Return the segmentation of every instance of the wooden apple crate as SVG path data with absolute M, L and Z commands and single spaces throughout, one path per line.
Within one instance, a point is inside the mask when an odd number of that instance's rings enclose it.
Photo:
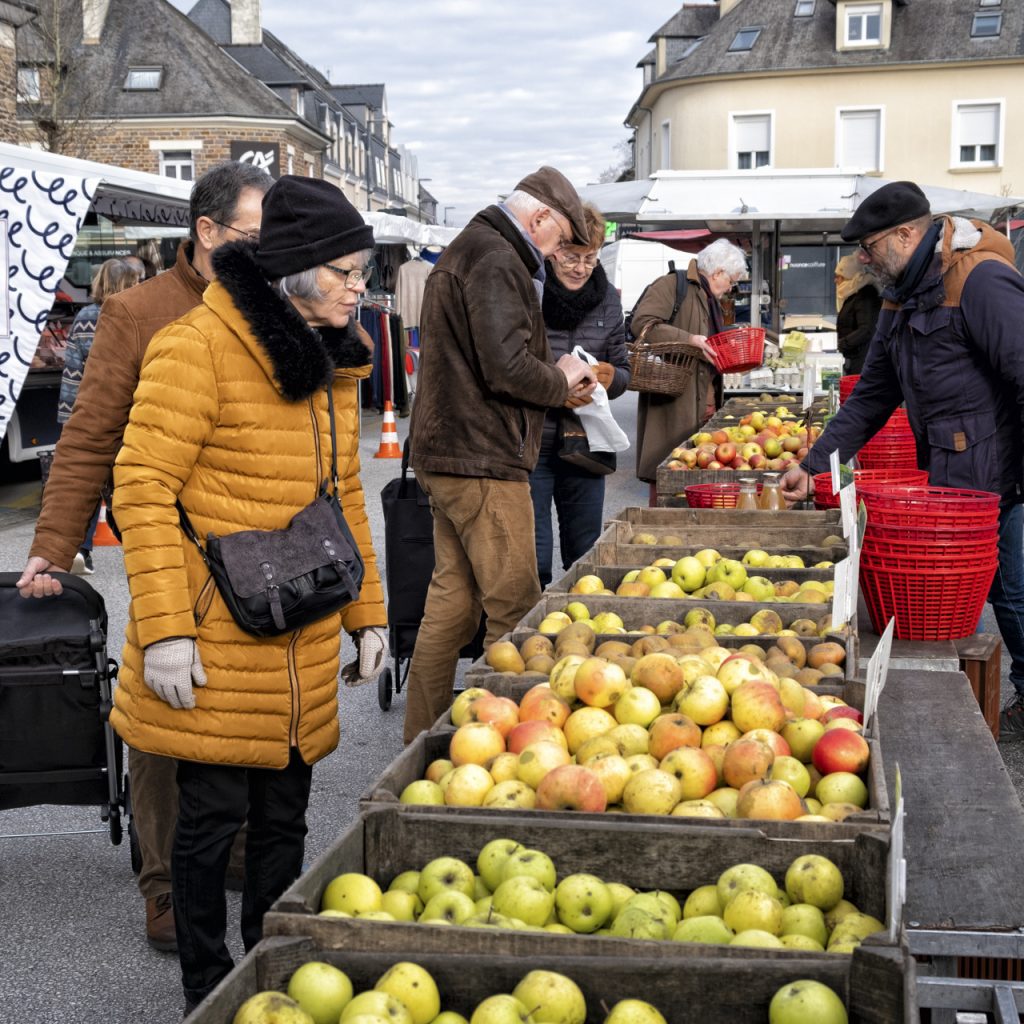
M 699 819 L 700 826 L 726 834 L 753 829 L 772 835 L 802 837 L 855 835 L 866 830 L 888 835 L 891 814 L 880 744 L 876 736 L 868 734 L 866 738 L 871 750 L 866 784 L 869 792 L 869 807 L 841 822 L 828 823 L 726 819 Z M 408 784 L 423 778 L 427 766 L 434 760 L 447 757 L 454 728 L 440 719 L 431 731 L 420 734 L 360 796 L 362 806 L 383 804 L 405 810 L 410 806 L 399 803 L 399 796 Z M 511 817 L 525 817 L 530 820 L 564 817 L 562 813 L 527 809 L 514 811 L 482 808 L 432 807 L 416 805 L 416 811 L 461 817 L 482 817 L 492 821 L 497 829 Z M 622 813 L 577 812 L 570 815 L 573 821 L 598 825 L 614 822 L 624 822 L 673 830 L 692 823 L 694 819 Z M 495 679 L 495 693 L 510 696 L 529 686 L 529 681 L 506 684 Z
M 609 815 L 600 820 L 557 812 L 507 813 L 500 819 L 480 813 L 455 814 L 449 809 L 376 806 L 363 807 L 359 817 L 273 905 L 264 920 L 264 935 L 307 935 L 331 948 L 387 952 L 447 953 L 550 957 L 588 955 L 608 960 L 653 957 L 677 964 L 714 957 L 747 959 L 752 951 L 698 943 L 659 942 L 598 936 L 472 928 L 319 916 L 323 891 L 333 878 L 345 872 L 364 872 L 385 888 L 402 871 L 421 869 L 434 858 L 451 855 L 473 866 L 480 851 L 492 838 L 511 838 L 552 858 L 559 878 L 578 872 L 592 873 L 606 881 L 621 881 L 639 890 L 666 890 L 683 899 L 693 888 L 714 882 L 725 869 L 739 863 L 758 863 L 781 882 L 791 861 L 804 854 L 820 854 L 832 860 L 843 874 L 846 896 L 863 911 L 886 921 L 888 835 L 878 830 L 848 828 L 829 835 L 825 825 L 815 834 L 786 837 L 755 827 L 716 829 L 699 824 L 647 822 L 635 817 Z M 796 954 L 799 959 L 826 961 L 836 959 L 835 954 Z M 795 954 L 781 950 L 773 955 L 784 961 Z
M 586 1024 L 602 1024 L 609 1009 L 620 999 L 638 998 L 656 1005 L 668 1021 L 680 1021 L 680 1007 L 686 1007 L 686 1018 L 708 1024 L 764 1024 L 770 1000 L 779 987 L 802 977 L 828 984 L 846 1002 L 851 1024 L 901 1024 L 915 1020 L 913 960 L 899 947 L 865 944 L 848 957 L 794 957 L 786 960 L 751 949 L 742 959 L 727 953 L 704 957 L 668 960 L 647 950 L 626 960 L 600 955 L 573 956 L 543 953 L 513 956 L 481 951 L 468 964 L 465 953 L 453 951 L 427 952 L 414 939 L 402 949 L 383 951 L 358 947 L 340 948 L 333 936 L 282 934 L 262 939 L 188 1019 L 188 1024 L 231 1024 L 241 1003 L 260 990 L 286 990 L 292 972 L 311 959 L 332 964 L 347 973 L 357 992 L 371 988 L 385 971 L 400 960 L 412 960 L 431 973 L 442 996 L 442 1009 L 454 1010 L 469 1019 L 478 1003 L 490 995 L 511 991 L 530 970 L 553 970 L 571 977 L 581 989 L 587 1004 Z
M 839 509 L 814 509 L 802 510 L 790 509 L 771 512 L 756 510 L 682 508 L 675 509 L 653 508 L 646 506 L 628 506 L 606 520 L 609 525 L 616 522 L 628 523 L 636 529 L 679 533 L 683 527 L 698 526 L 742 526 L 765 527 L 773 530 L 780 526 L 829 526 L 838 535 L 841 531 L 841 519 Z

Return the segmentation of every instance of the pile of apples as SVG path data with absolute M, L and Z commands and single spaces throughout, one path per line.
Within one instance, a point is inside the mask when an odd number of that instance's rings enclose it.
M 510 993 L 498 993 L 480 1001 L 469 1020 L 454 1010 L 441 1010 L 442 998 L 436 981 L 428 971 L 414 962 L 400 961 L 386 971 L 373 988 L 356 994 L 351 979 L 343 970 L 323 961 L 308 961 L 292 973 L 286 994 L 268 989 L 249 998 L 238 1010 L 232 1024 L 441 1024 L 585 1024 L 588 1012 L 585 999 L 577 984 L 565 974 L 546 970 L 533 970 L 526 974 Z M 639 1000 L 619 1000 L 603 1018 L 603 1024 L 667 1024 L 664 1016 L 652 1004 Z
M 884 928 L 884 924 L 843 898 L 845 889 L 841 871 L 827 856 L 807 853 L 790 862 L 781 887 L 766 868 L 750 863 L 733 864 L 715 880 L 692 890 L 682 904 L 672 893 L 662 890 L 639 892 L 622 882 L 607 882 L 590 873 L 574 873 L 559 879 L 553 859 L 546 853 L 505 837 L 490 840 L 477 854 L 475 871 L 467 862 L 451 856 L 436 858 L 419 870 L 407 870 L 392 880 L 386 892 L 368 875 L 350 871 L 334 878 L 324 889 L 320 912 L 324 915 L 515 930 L 534 929 L 560 934 L 593 935 L 645 940 L 693 942 L 848 954 L 868 935 Z
M 408 784 L 398 798 L 403 803 L 492 808 L 604 812 L 610 808 L 628 813 L 685 817 L 820 821 L 838 821 L 867 807 L 869 792 L 864 780 L 871 752 L 862 734 L 862 714 L 837 696 L 818 691 L 787 674 L 794 663 L 784 649 L 731 652 L 721 647 L 662 649 L 634 658 L 631 647 L 615 650 L 611 640 L 600 647 L 607 656 L 564 653 L 551 669 L 549 680 L 531 687 L 518 703 L 476 686 L 462 692 L 453 702 L 448 756 L 427 764 L 424 777 Z M 845 653 L 839 644 L 824 643 L 812 649 L 817 665 L 835 664 Z M 808 656 L 797 638 L 779 638 L 795 659 Z
M 666 465 L 671 470 L 707 469 L 712 470 L 762 470 L 782 472 L 802 460 L 821 432 L 820 426 L 806 426 L 802 420 L 787 418 L 788 410 L 780 408 L 773 416 L 757 411 L 742 417 L 738 426 L 699 431 L 689 438 L 689 444 L 674 448 Z

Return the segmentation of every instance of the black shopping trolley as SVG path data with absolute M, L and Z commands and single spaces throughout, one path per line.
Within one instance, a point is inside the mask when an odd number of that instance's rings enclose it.
M 387 611 L 390 651 L 396 669 L 385 668 L 378 677 L 378 698 L 381 709 L 387 711 L 391 705 L 393 692 L 400 692 L 407 679 L 419 625 L 423 617 L 427 592 L 434 567 L 433 520 L 428 497 L 409 470 L 409 440 L 404 443 L 400 477 L 393 479 L 382 489 L 381 496 L 385 525 L 385 576 L 388 594 Z M 482 655 L 486 628 L 483 619 L 476 637 L 460 651 L 460 657 L 474 659 Z
M 103 599 L 89 584 L 70 574 L 56 574 L 64 589 L 60 596 L 38 599 L 21 597 L 16 588 L 18 573 L 0 573 L 0 810 L 41 805 L 96 805 L 115 845 L 122 843 L 122 810 L 127 804 L 123 781 L 121 744 L 108 721 L 117 664 L 107 656 L 107 617 Z

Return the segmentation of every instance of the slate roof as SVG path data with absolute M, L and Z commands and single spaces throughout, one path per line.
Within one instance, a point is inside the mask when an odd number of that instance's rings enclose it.
M 166 0 L 111 0 L 99 45 L 78 46 L 76 58 L 91 87 L 89 102 L 93 115 L 114 119 L 159 116 L 205 116 L 221 115 L 266 118 L 296 117 L 272 91 L 224 55 L 212 39 Z M 128 67 L 163 67 L 162 87 L 154 91 L 125 91 L 123 87 Z M 18 58 L 29 59 L 38 51 L 38 37 L 31 36 L 31 25 L 18 30 Z
M 655 83 L 723 74 L 917 64 L 945 64 L 968 60 L 1020 59 L 1024 54 L 1024 4 L 1006 1 L 1001 5 L 1002 25 L 999 37 L 970 38 L 973 15 L 979 10 L 976 0 L 920 0 L 892 5 L 891 47 L 838 52 L 835 47 L 836 7 L 830 0 L 818 0 L 812 17 L 794 17 L 795 0 L 742 0 L 722 18 L 713 6 L 714 19 L 705 25 L 703 42 L 686 57 L 675 61 Z M 740 28 L 761 27 L 761 34 L 750 51 L 730 53 L 727 49 Z M 683 17 L 697 12 L 682 10 L 651 38 L 661 35 L 677 36 L 697 21 Z
M 384 99 L 385 87 L 383 83 L 376 84 L 340 85 L 331 85 L 331 93 L 341 104 L 349 106 L 366 106 L 378 111 L 384 109 Z

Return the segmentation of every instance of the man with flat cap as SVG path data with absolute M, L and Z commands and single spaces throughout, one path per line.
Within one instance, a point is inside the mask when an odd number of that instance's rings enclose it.
M 1014 266 L 1014 249 L 1006 237 L 983 222 L 952 216 L 932 217 L 927 198 L 916 184 L 905 181 L 886 184 L 864 200 L 841 232 L 844 241 L 858 243 L 857 257 L 873 267 L 884 289 L 882 308 L 859 381 L 850 397 L 799 466 L 787 472 L 782 481 L 785 497 L 792 502 L 806 497 L 813 474 L 827 472 L 830 452 L 837 449 L 843 462 L 852 458 L 904 402 L 917 445 L 918 465 L 928 470 L 930 484 L 1000 493 L 999 565 L 989 596 L 1010 659 L 1014 695 L 1000 716 L 1000 740 L 1024 738 L 1024 475 L 1024 280 Z
M 421 309 L 421 360 L 410 431 L 411 456 L 418 481 L 429 496 L 434 519 L 435 566 L 410 668 L 404 734 L 407 743 L 430 727 L 450 703 L 459 650 L 473 639 L 485 612 L 488 644 L 510 631 L 540 597 L 535 550 L 533 513 L 528 478 L 537 461 L 546 409 L 591 394 L 597 380 L 588 364 L 569 354 L 554 362 L 546 337 L 541 305 L 546 259 L 566 244 L 589 245 L 584 209 L 572 184 L 555 168 L 543 167 L 521 180 L 504 202 L 481 210 L 443 253 L 427 279 Z

